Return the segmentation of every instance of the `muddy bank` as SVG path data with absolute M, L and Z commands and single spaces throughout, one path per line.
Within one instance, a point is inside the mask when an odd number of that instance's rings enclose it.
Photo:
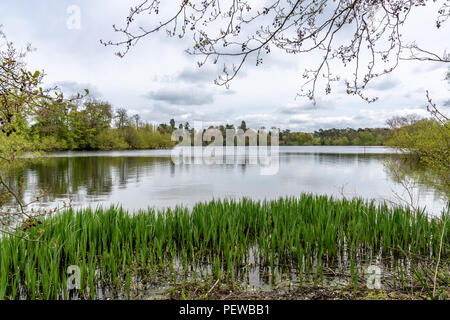
M 183 289 L 179 288 L 167 295 L 164 299 L 173 299 L 178 300 L 183 299 L 196 300 L 198 299 L 203 300 L 207 299 L 214 300 L 423 300 L 429 299 L 425 293 L 421 290 L 411 290 L 410 292 L 397 290 L 382 290 L 360 289 L 355 291 L 349 288 L 341 289 L 325 287 L 317 287 L 277 288 L 270 290 L 243 290 L 227 288 L 214 288 L 210 291 L 204 287 L 192 284 L 187 286 Z M 447 298 L 449 293 L 447 289 Z

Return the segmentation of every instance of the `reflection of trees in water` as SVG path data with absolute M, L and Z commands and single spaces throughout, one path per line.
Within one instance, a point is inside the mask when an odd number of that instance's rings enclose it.
M 175 166 L 169 157 L 56 157 L 54 158 L 46 158 L 41 161 L 32 163 L 27 162 L 15 168 L 7 174 L 7 181 L 24 201 L 40 194 L 40 190 L 47 190 L 46 197 L 42 200 L 49 203 L 55 198 L 68 199 L 72 196 L 85 193 L 89 196 L 110 195 L 114 187 L 125 188 L 129 183 L 138 182 L 143 178 L 150 176 L 163 165 L 173 178 L 177 173 L 188 172 L 193 169 L 191 165 Z M 356 161 L 371 161 L 382 162 L 388 158 L 385 168 L 387 174 L 394 182 L 399 182 L 399 176 L 414 179 L 428 190 L 435 189 L 435 196 L 441 198 L 444 194 L 436 189 L 436 176 L 412 157 L 408 155 L 396 155 L 332 154 L 314 154 L 314 161 L 323 165 L 333 165 L 345 163 L 350 165 Z M 236 168 L 244 175 L 247 168 L 246 164 L 240 165 L 225 165 L 227 169 Z M 281 162 L 289 162 L 299 155 L 282 155 Z M 398 176 L 398 172 L 403 174 Z
M 417 157 L 407 154 L 399 154 L 397 155 L 392 155 L 385 163 L 386 172 L 390 179 L 396 182 L 405 184 L 408 181 L 416 182 L 418 185 L 434 191 L 434 196 L 438 198 L 446 197 L 448 201 L 450 198 L 450 194 L 446 193 L 441 187 L 442 185 L 439 174 L 435 172 L 430 168 L 428 168 L 421 163 Z
M 138 182 L 143 175 L 149 171 L 153 171 L 158 164 L 170 162 L 169 158 L 143 157 L 74 157 L 70 158 L 60 157 L 42 159 L 39 163 L 28 164 L 9 174 L 9 181 L 23 200 L 26 193 L 34 193 L 39 194 L 39 190 L 43 190 L 47 191 L 43 201 L 51 201 L 51 199 L 56 197 L 67 198 L 77 194 L 81 191 L 85 191 L 88 196 L 103 195 L 111 194 L 114 185 L 119 185 L 124 187 L 132 180 Z
M 318 163 L 322 165 L 331 165 L 339 163 L 340 164 L 348 164 L 350 165 L 356 162 L 365 162 L 372 161 L 376 162 L 385 160 L 387 156 L 386 154 L 364 154 L 340 153 L 342 154 L 334 153 L 319 154 L 319 153 L 314 155 L 314 160 Z
M 25 190 L 24 185 L 25 181 L 24 168 L 26 165 L 25 161 L 16 161 L 14 167 L 8 169 L 2 172 L 3 178 L 6 184 L 10 189 L 19 199 L 23 199 Z M 5 205 L 10 205 L 14 202 L 13 199 L 13 195 L 2 185 L 0 185 L 0 207 L 3 207 Z M 39 189 L 35 192 L 39 193 Z

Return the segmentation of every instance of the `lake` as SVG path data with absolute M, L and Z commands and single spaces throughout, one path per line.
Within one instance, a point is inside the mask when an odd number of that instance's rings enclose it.
M 333 195 L 337 197 L 359 197 L 397 202 L 402 202 L 394 194 L 407 198 L 404 188 L 394 180 L 393 175 L 385 165 L 386 160 L 397 156 L 395 150 L 381 147 L 342 147 L 313 146 L 309 147 L 279 147 L 279 167 L 276 173 L 271 175 L 261 175 L 260 166 L 248 162 L 232 164 L 175 164 L 171 158 L 171 150 L 120 151 L 104 152 L 68 152 L 48 154 L 44 162 L 27 165 L 21 173 L 23 176 L 22 195 L 24 199 L 31 200 L 40 189 L 47 189 L 46 195 L 41 202 L 42 206 L 54 205 L 72 197 L 74 207 L 89 206 L 107 206 L 119 204 L 130 210 L 144 209 L 149 207 L 160 208 L 180 205 L 191 206 L 198 202 L 214 199 L 249 197 L 255 199 L 271 199 L 286 196 L 294 196 L 304 193 L 312 193 Z M 438 215 L 446 203 L 441 194 L 426 184 L 418 183 L 414 194 L 420 206 L 425 207 L 430 212 Z

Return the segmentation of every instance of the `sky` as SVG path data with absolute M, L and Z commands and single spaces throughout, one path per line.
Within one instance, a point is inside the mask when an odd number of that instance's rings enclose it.
M 302 83 L 303 70 L 309 67 L 316 57 L 304 57 L 273 50 L 261 66 L 256 66 L 253 60 L 249 62 L 228 89 L 215 85 L 214 80 L 220 73 L 219 66 L 208 64 L 199 69 L 195 59 L 184 51 L 191 45 L 190 38 L 182 39 L 170 38 L 161 33 L 145 38 L 122 59 L 114 55 L 118 48 L 101 46 L 100 40 L 117 40 L 119 35 L 113 32 L 112 24 L 123 25 L 131 5 L 140 1 L 108 0 L 1 0 L 0 5 L 0 23 L 9 40 L 19 48 L 24 48 L 29 42 L 35 50 L 26 58 L 30 69 L 45 70 L 47 85 L 57 84 L 66 93 L 82 92 L 86 87 L 94 97 L 110 102 L 114 108 L 126 108 L 130 115 L 138 113 L 143 120 L 153 123 L 169 122 L 172 117 L 178 122 L 204 121 L 205 125 L 229 123 L 238 124 L 245 119 L 248 127 L 257 128 L 262 126 L 310 132 L 322 128 L 347 128 L 384 127 L 387 119 L 397 115 L 415 114 L 427 117 L 425 91 L 429 90 L 433 100 L 439 104 L 449 100 L 449 84 L 444 80 L 448 65 L 434 62 L 403 61 L 393 74 L 377 79 L 366 93 L 379 98 L 375 103 L 369 104 L 358 97 L 347 94 L 343 82 L 338 83 L 330 95 L 318 94 L 316 104 L 303 97 L 298 97 Z M 449 22 L 437 31 L 434 18 L 438 7 L 429 6 L 412 12 L 402 32 L 421 45 L 441 53 L 445 50 L 450 51 L 450 33 Z M 79 9 L 79 27 L 73 24 L 74 6 Z M 341 69 L 341 74 L 351 77 L 351 70 Z

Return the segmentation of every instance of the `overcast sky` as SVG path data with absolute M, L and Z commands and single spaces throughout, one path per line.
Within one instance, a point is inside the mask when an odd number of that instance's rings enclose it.
M 201 120 L 206 122 L 239 124 L 244 119 L 252 128 L 276 126 L 293 130 L 310 131 L 321 128 L 370 127 L 385 126 L 385 121 L 392 116 L 413 113 L 426 116 L 425 90 L 429 90 L 436 102 L 441 102 L 449 99 L 449 85 L 444 79 L 447 67 L 438 63 L 422 62 L 404 62 L 393 74 L 378 80 L 371 86 L 370 95 L 380 97 L 376 103 L 368 104 L 357 97 L 346 95 L 344 85 L 338 85 L 330 95 L 318 97 L 316 107 L 304 98 L 296 98 L 302 83 L 301 74 L 311 61 L 298 55 L 288 55 L 274 50 L 258 68 L 252 60 L 228 89 L 214 85 L 218 70 L 209 65 L 198 70 L 195 59 L 183 52 L 189 45 L 189 39 L 183 40 L 168 38 L 162 33 L 147 38 L 138 44 L 125 58 L 121 59 L 113 55 L 117 48 L 106 48 L 99 43 L 100 39 L 108 40 L 117 38 L 112 29 L 112 24 L 122 25 L 132 3 L 140 1 L 108 0 L 1 0 L 0 5 L 0 22 L 9 39 L 19 47 L 24 47 L 29 41 L 36 50 L 27 59 L 31 68 L 45 70 L 48 84 L 57 84 L 69 93 L 88 88 L 96 97 L 110 102 L 114 108 L 122 107 L 128 109 L 130 114 L 139 113 L 143 119 L 152 122 L 168 122 L 172 117 L 178 122 Z M 417 43 L 440 53 L 445 49 L 450 50 L 450 30 L 448 24 L 439 30 L 435 28 L 434 15 L 436 8 L 430 7 L 413 12 L 403 33 L 412 36 Z M 81 14 L 81 29 L 69 29 L 66 22 L 70 16 L 67 10 L 72 5 L 79 6 Z

